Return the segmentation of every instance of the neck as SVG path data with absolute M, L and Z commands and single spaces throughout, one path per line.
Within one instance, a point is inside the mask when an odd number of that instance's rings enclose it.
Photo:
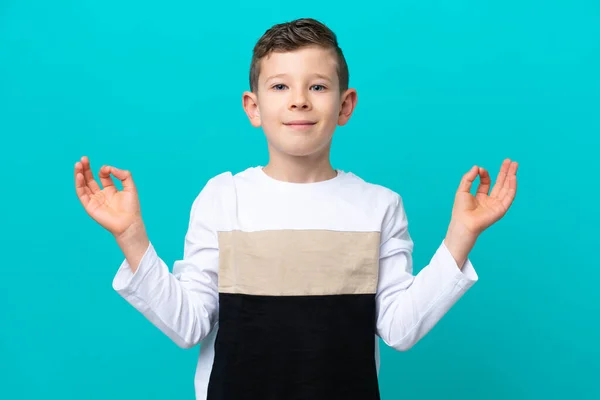
M 337 175 L 337 171 L 332 167 L 329 157 L 329 152 L 327 149 L 319 155 L 301 157 L 303 156 L 296 157 L 287 155 L 283 155 L 269 148 L 270 157 L 269 162 L 262 170 L 272 178 L 278 180 L 293 183 L 313 183 L 328 180 L 333 178 Z

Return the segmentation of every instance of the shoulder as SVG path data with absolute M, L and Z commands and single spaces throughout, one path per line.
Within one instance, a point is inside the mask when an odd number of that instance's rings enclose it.
M 356 179 L 360 182 L 361 189 L 371 197 L 371 201 L 379 207 L 379 212 L 381 235 L 381 242 L 385 243 L 391 240 L 396 242 L 396 246 L 402 245 L 404 248 L 412 250 L 413 246 L 412 240 L 408 231 L 408 220 L 402 196 L 397 192 L 388 187 L 378 184 L 367 182 L 357 177 Z
M 222 196 L 235 193 L 235 186 L 245 181 L 251 181 L 254 177 L 256 167 L 249 167 L 244 170 L 239 172 L 226 171 L 211 177 L 204 185 L 199 195 L 215 196 L 217 195 Z
M 198 214 L 206 216 L 210 215 L 211 219 L 219 219 L 235 204 L 236 200 L 237 192 L 242 181 L 251 181 L 252 174 L 254 173 L 254 168 L 250 167 L 243 171 L 235 173 L 231 171 L 225 171 L 211 177 L 203 183 L 192 204 L 192 214 Z
M 228 171 L 227 172 L 223 172 L 211 177 L 200 184 L 200 188 L 196 193 L 195 197 L 192 203 L 191 210 L 192 218 L 199 216 L 215 218 L 218 210 L 223 202 L 227 199 L 229 193 L 231 193 L 232 189 L 233 174 Z
M 196 202 L 200 201 L 206 198 L 214 198 L 214 197 L 222 194 L 231 185 L 232 177 L 232 172 L 223 172 L 210 178 L 202 184 L 201 188 L 197 194 Z
M 402 196 L 396 191 L 386 186 L 376 183 L 367 181 L 353 173 L 348 172 L 341 190 L 345 203 L 349 202 L 353 204 L 356 211 L 354 218 L 365 218 L 372 221 L 376 221 L 380 231 L 385 235 L 389 233 L 390 228 L 407 225 L 407 219 Z
M 343 186 L 351 194 L 361 199 L 371 205 L 375 205 L 386 208 L 396 208 L 402 205 L 402 198 L 399 193 L 386 186 L 368 181 L 351 172 L 346 172 L 347 178 Z

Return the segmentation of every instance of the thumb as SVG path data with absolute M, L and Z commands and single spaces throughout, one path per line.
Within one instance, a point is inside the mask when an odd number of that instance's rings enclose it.
M 123 189 L 126 190 L 136 191 L 136 188 L 134 183 L 133 180 L 131 172 L 127 170 L 122 170 L 118 168 L 114 167 L 111 167 L 111 172 L 116 178 L 120 180 L 123 186 Z

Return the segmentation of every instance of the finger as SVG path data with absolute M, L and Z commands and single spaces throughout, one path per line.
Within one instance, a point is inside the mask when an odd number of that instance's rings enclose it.
M 488 172 L 485 168 L 480 167 L 479 170 L 480 179 L 480 183 L 478 188 L 476 194 L 483 194 L 487 196 L 491 185 L 491 179 Z
M 478 174 L 478 170 L 479 170 L 477 166 L 473 166 L 463 177 L 460 183 L 458 190 L 458 192 L 463 192 L 470 193 L 473 181 L 474 181 Z
M 496 182 L 490 194 L 490 197 L 497 197 L 504 186 L 511 160 L 507 158 L 503 162 L 497 177 Z
M 518 162 L 511 162 L 508 170 L 507 175 L 506 183 L 500 191 L 498 195 L 499 199 L 503 202 L 505 201 L 504 199 L 508 194 L 511 190 L 511 186 L 512 184 L 512 189 L 516 191 L 516 173 L 518 166 Z
M 82 162 L 76 162 L 75 165 L 74 176 L 76 188 L 76 193 L 78 190 L 82 190 L 85 194 L 91 195 L 91 191 L 87 186 L 84 178 L 80 185 L 77 180 L 77 176 L 79 173 L 83 179 L 83 167 L 81 163 Z
M 516 195 L 516 193 L 517 181 L 516 176 L 511 176 L 509 179 L 508 185 L 509 187 L 504 198 L 502 198 L 502 203 L 505 209 L 508 210 L 508 209 L 512 204 Z
M 83 156 L 81 160 L 83 167 L 83 177 L 84 175 L 86 185 L 89 187 L 92 193 L 95 193 L 101 190 L 98 184 L 94 179 L 89 160 L 87 156 Z
M 112 177 L 110 176 L 111 168 L 110 166 L 102 166 L 99 172 L 99 178 L 102 185 L 104 189 L 112 189 L 116 190 Z
M 116 178 L 120 180 L 123 186 L 123 190 L 126 191 L 136 192 L 136 188 L 133 180 L 131 172 L 127 170 L 122 170 L 115 167 L 110 167 L 110 170 Z
M 86 207 L 90 200 L 90 194 L 89 189 L 85 184 L 83 173 L 81 171 L 81 165 L 79 162 L 75 164 L 75 183 L 76 193 L 83 206 Z

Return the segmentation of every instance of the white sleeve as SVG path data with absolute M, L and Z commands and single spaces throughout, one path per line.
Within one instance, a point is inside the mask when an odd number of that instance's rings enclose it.
M 206 185 L 194 201 L 191 209 L 189 225 L 185 238 L 183 259 L 175 261 L 172 274 L 166 264 L 157 254 L 151 242 L 135 273 L 132 273 L 126 258 L 122 263 L 113 280 L 113 288 L 126 300 L 180 347 L 191 348 L 204 339 L 212 330 L 217 322 L 218 314 L 218 237 L 215 227 L 216 211 L 218 199 L 216 185 L 212 179 Z
M 401 197 L 396 194 L 395 204 L 391 206 L 385 220 L 381 238 L 379 276 L 376 299 L 377 313 L 377 333 L 387 345 L 399 351 L 407 351 L 430 331 L 434 326 L 478 279 L 477 275 L 469 259 L 467 259 L 462 269 L 459 268 L 450 252 L 442 241 L 428 265 L 421 270 L 416 276 L 412 275 L 412 258 L 413 242 L 408 231 L 408 222 Z

